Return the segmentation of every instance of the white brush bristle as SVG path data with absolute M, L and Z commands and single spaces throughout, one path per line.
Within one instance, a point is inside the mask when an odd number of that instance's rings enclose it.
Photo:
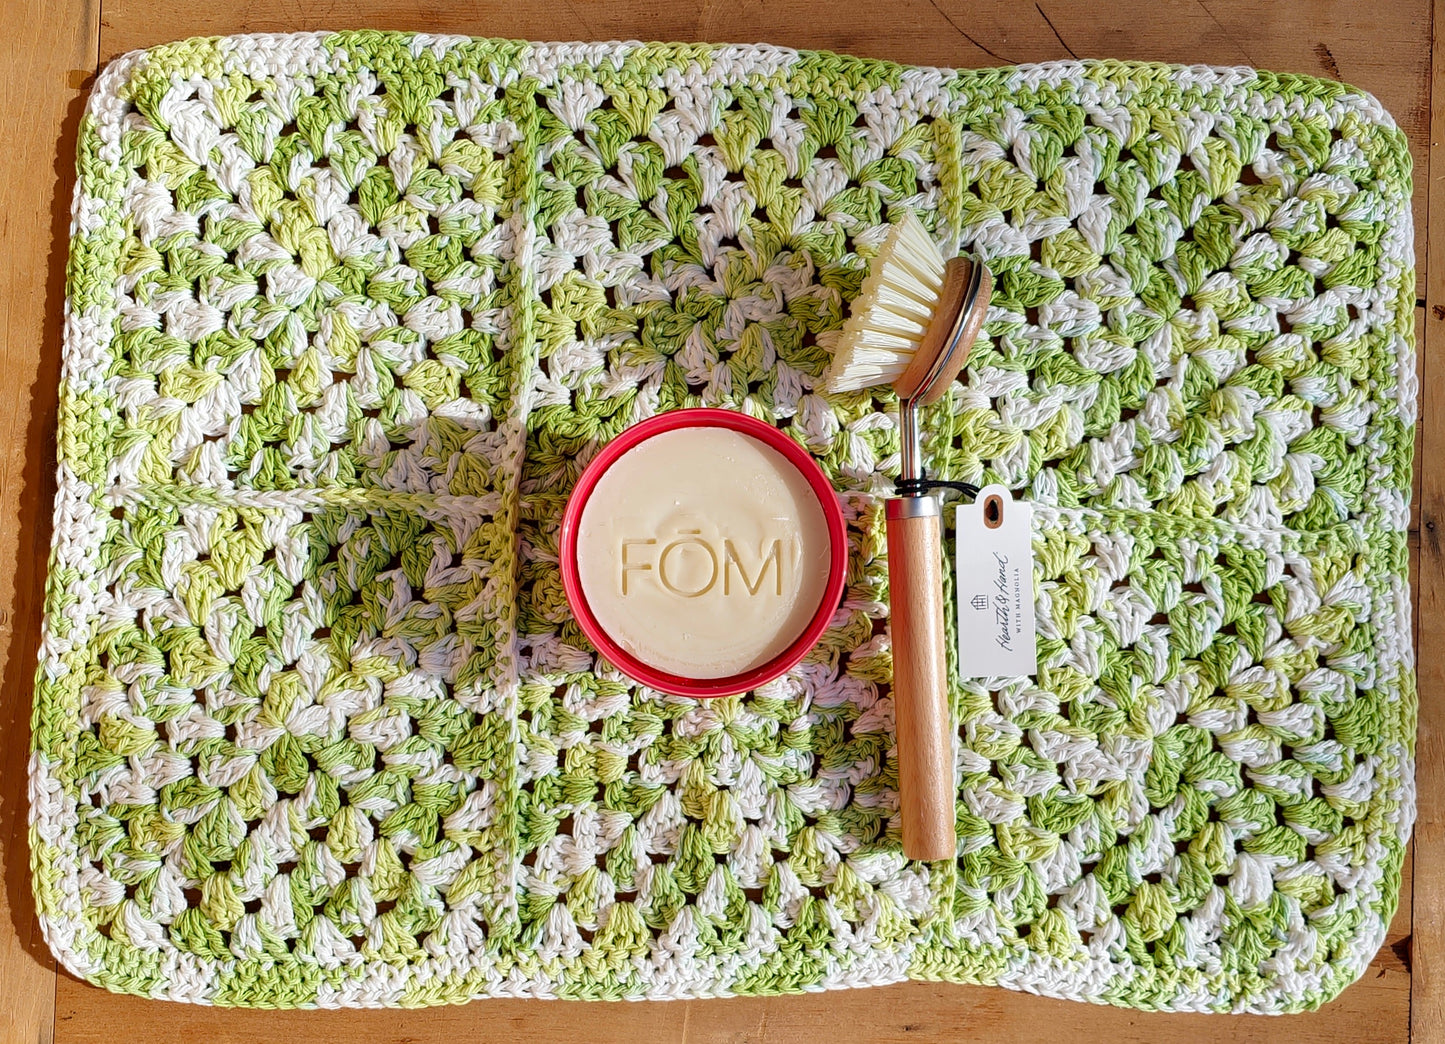
M 838 393 L 893 383 L 906 370 L 921 342 L 938 305 L 944 278 L 945 259 L 917 217 L 910 211 L 891 227 L 871 267 L 843 328 L 824 384 L 829 392 Z

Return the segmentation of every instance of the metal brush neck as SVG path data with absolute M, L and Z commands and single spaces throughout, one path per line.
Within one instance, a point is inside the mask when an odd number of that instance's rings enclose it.
M 917 399 L 900 399 L 898 407 L 901 445 L 901 477 L 905 480 L 921 480 L 923 476 L 921 462 L 922 458 L 921 435 L 918 423 Z M 920 491 L 909 495 L 916 496 L 926 495 Z

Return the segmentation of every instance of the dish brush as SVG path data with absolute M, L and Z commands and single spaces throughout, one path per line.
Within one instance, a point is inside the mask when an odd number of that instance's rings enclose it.
M 946 259 L 916 216 L 908 211 L 889 231 L 852 306 L 824 384 L 833 394 L 891 383 L 898 397 L 901 464 L 896 496 L 886 503 L 893 683 L 903 845 L 907 858 L 923 860 L 953 859 L 956 849 L 956 789 L 953 770 L 953 728 L 948 697 L 942 578 L 941 500 L 932 495 L 922 467 L 918 409 L 941 398 L 962 368 L 985 319 L 993 279 L 984 265 L 964 257 Z

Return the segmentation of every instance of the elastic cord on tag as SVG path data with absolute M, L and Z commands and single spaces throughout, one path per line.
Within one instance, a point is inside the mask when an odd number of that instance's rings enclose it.
M 967 482 L 929 479 L 925 474 L 916 479 L 901 478 L 896 481 L 895 490 L 899 496 L 921 496 L 932 490 L 943 489 L 950 489 L 969 499 L 976 497 L 980 488 Z

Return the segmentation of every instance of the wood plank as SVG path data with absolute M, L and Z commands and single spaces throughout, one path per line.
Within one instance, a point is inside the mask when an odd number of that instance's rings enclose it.
M 1417 821 L 1415 831 L 1417 852 L 1439 853 L 1445 842 L 1445 659 L 1439 652 L 1445 633 L 1445 478 L 1438 464 L 1445 449 L 1445 296 L 1445 236 L 1436 235 L 1426 242 L 1427 314 L 1423 351 L 1424 373 L 1421 386 L 1421 414 L 1424 437 L 1418 469 L 1422 473 L 1420 569 L 1417 584 L 1420 719 L 1417 746 Z M 1445 1040 L 1445 873 L 1439 855 L 1419 860 L 1414 880 L 1415 918 L 1412 941 L 1414 984 L 1411 1026 L 1413 1040 L 1425 1041 Z M 1432 66 L 1432 98 L 1445 99 L 1445 43 L 1435 37 Z M 1437 175 L 1428 179 L 1428 205 L 1436 215 L 1445 214 L 1445 185 Z M 1445 111 L 1436 108 L 1431 117 L 1430 144 L 1432 158 L 1438 156 L 1445 131 Z M 1445 31 L 1445 0 L 1435 0 L 1434 26 Z
M 968 66 L 1093 56 L 1236 64 L 1336 76 L 1374 92 L 1409 132 L 1417 164 L 1417 228 L 1423 246 L 1428 153 L 1430 12 L 1424 1 L 1361 8 L 1347 0 L 1262 5 L 1245 0 L 1180 0 L 1071 6 L 1055 0 L 1033 6 L 1002 0 L 903 0 L 893 5 L 854 3 L 823 9 L 819 0 L 661 5 L 641 0 L 569 0 L 559 6 L 464 0 L 321 0 L 303 7 L 292 0 L 105 0 L 99 52 L 105 57 L 187 35 L 343 27 L 410 28 L 540 39 L 658 38 L 755 41 L 840 50 L 910 62 Z M 231 1041 L 330 1041 L 350 1035 L 380 1042 L 441 1039 L 713 1041 L 906 1040 L 1054 1041 L 1080 1035 L 1127 1041 L 1402 1041 L 1409 1033 L 1411 981 L 1411 894 L 1409 885 L 1385 946 L 1362 981 L 1320 1013 L 1279 1019 L 1152 1015 L 1046 1000 L 1001 990 L 922 984 L 803 997 L 633 1005 L 496 1001 L 418 1012 L 225 1012 L 114 996 L 61 975 L 56 992 L 56 1041 L 108 1043 L 120 1031 L 137 1039 Z M 1439 837 L 1422 851 L 1441 852 Z
M 1423 468 L 1423 450 L 1425 427 L 1424 423 L 1417 423 L 1415 434 L 1414 455 L 1415 465 L 1412 475 L 1412 493 L 1409 523 L 1411 538 L 1418 542 L 1420 531 L 1420 515 L 1422 500 Z M 1424 347 L 1429 313 L 1422 300 L 1416 311 L 1416 321 L 1415 325 L 1417 349 L 1416 364 L 1416 375 L 1418 383 L 1423 390 L 1425 362 Z M 1424 239 L 1418 239 L 1416 245 L 1419 270 L 1418 278 L 1423 278 L 1426 268 L 1424 261 L 1426 243 Z M 1427 179 L 1417 171 L 1415 188 L 1416 196 L 1423 190 L 1428 190 Z M 1420 575 L 1412 562 L 1411 575 L 1413 585 Z M 1417 222 L 1422 221 L 1418 208 L 1415 216 Z M 1419 636 L 1417 629 L 1414 634 L 1417 649 Z M 1413 604 L 1418 612 L 1418 598 Z
M 1414 853 L 1412 842 L 1403 866 L 1400 903 L 1385 940 L 1385 947 L 1392 947 L 1399 943 L 1410 939 L 1413 913 L 1413 891 Z M 1408 948 L 1396 953 L 1396 957 L 1408 967 L 1410 963 Z M 1383 950 L 1376 958 L 1383 956 Z
M 0 82 L 0 126 L 6 127 L 6 148 L 0 158 L 0 266 L 0 502 L 0 758 L 0 1028 L 4 1040 L 47 1041 L 53 1033 L 54 965 L 35 921 L 29 881 L 26 774 L 30 710 L 54 488 L 51 462 L 61 335 L 61 311 L 76 131 L 84 85 L 95 72 L 99 13 L 97 0 L 9 0 L 0 7 L 0 39 L 4 39 L 4 78 Z

